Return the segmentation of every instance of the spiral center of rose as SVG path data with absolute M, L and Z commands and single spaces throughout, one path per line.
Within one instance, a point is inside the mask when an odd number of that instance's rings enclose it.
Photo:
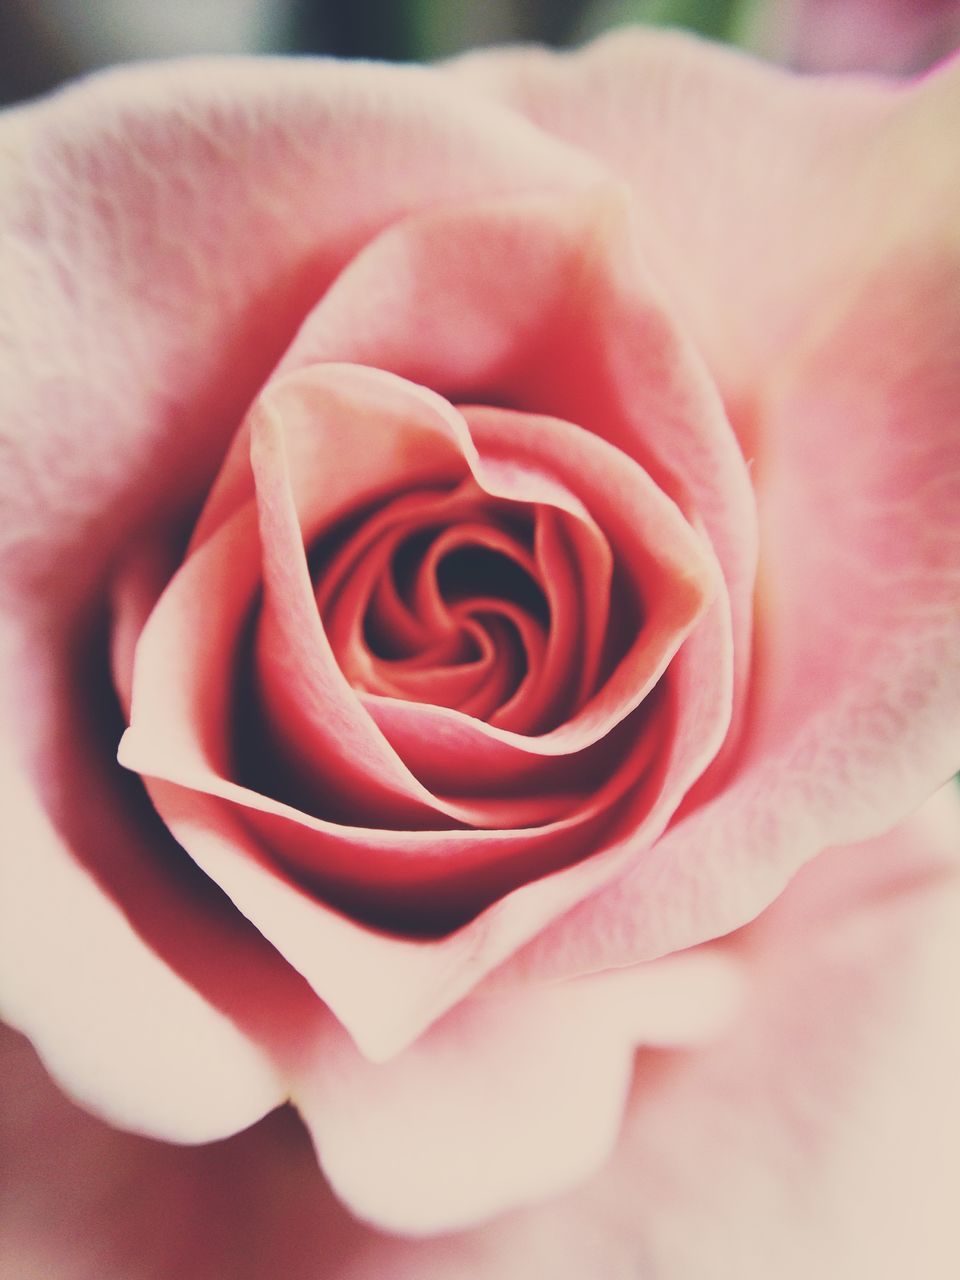
M 312 551 L 311 566 L 317 602 L 335 657 L 352 685 L 365 693 L 450 707 L 503 728 L 542 733 L 556 715 L 556 684 L 545 700 L 541 676 L 554 620 L 537 553 L 542 515 L 535 505 L 503 502 L 483 493 L 472 479 L 450 489 L 420 489 L 392 498 L 373 511 L 336 528 Z

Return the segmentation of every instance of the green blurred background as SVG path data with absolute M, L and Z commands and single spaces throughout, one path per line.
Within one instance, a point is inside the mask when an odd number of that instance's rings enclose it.
M 317 53 L 402 60 L 429 60 L 487 44 L 534 40 L 556 46 L 574 45 L 621 23 L 636 22 L 683 27 L 713 38 L 731 41 L 761 55 L 802 70 L 865 70 L 898 74 L 922 70 L 960 44 L 960 0 L 0 0 L 0 101 L 11 102 L 45 92 L 62 81 L 95 68 L 136 59 L 196 53 Z

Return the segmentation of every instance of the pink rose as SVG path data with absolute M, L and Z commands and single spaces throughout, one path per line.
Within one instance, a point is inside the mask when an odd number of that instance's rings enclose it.
M 957 910 L 957 797 L 949 792 L 886 838 L 960 763 L 960 263 L 956 67 L 910 87 L 798 80 L 677 35 L 612 36 L 573 58 L 526 51 L 484 53 L 434 70 L 303 62 L 186 64 L 114 73 L 7 116 L 3 126 L 2 378 L 5 787 L 10 839 L 2 888 L 0 1006 L 72 1097 L 113 1124 L 179 1143 L 224 1138 L 292 1099 L 338 1200 L 379 1228 L 412 1236 L 466 1230 L 442 1245 L 387 1243 L 327 1204 L 285 1119 L 210 1151 L 214 1176 L 291 1190 L 289 1205 L 229 1197 L 277 1248 L 258 1262 L 227 1242 L 191 1246 L 188 1274 L 317 1274 L 316 1211 L 345 1260 L 322 1264 L 329 1275 L 522 1274 L 635 1274 L 695 1276 L 727 1246 L 737 1275 L 788 1275 L 783 1241 L 824 1242 L 822 1212 L 794 1219 L 781 1150 L 829 1197 L 878 1157 L 854 1101 L 915 1140 L 903 1089 L 920 1087 L 936 1107 L 915 1125 L 931 1242 L 950 1219 L 924 1142 L 959 1119 L 947 1076 L 901 1060 L 904 1045 L 936 1045 L 938 1065 L 957 1061 L 937 997 Z M 7 1149 L 20 1187 L 8 1237 L 24 1272 L 74 1276 L 65 1237 L 38 1241 L 31 1130 L 12 1124 Z M 108 1134 L 47 1098 L 42 1109 L 146 1172 L 176 1204 L 200 1167 L 191 1155 Z M 142 1274 L 171 1263 L 155 1221 L 134 1208 Z M 98 1274 L 129 1274 L 111 1228 L 72 1208 L 101 1234 Z M 726 1178 L 716 1144 L 739 1153 L 711 1232 L 702 1198 Z M 860 1267 L 868 1231 L 855 1219 L 838 1245 Z M 500 1213 L 568 1192 L 568 1200 L 471 1232 Z M 905 1193 L 894 1176 L 866 1184 L 877 1208 Z M 288 1228 L 299 1247 L 276 1263 Z

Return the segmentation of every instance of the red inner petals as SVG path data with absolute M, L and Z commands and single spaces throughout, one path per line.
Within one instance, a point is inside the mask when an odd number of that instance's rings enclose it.
M 471 478 L 450 493 L 426 491 L 402 494 L 362 522 L 332 555 L 312 554 L 317 604 L 334 654 L 353 687 L 372 693 L 457 708 L 467 714 L 534 733 L 540 727 L 526 713 L 539 709 L 529 691 L 539 683 L 549 621 L 547 600 L 539 580 L 540 567 L 515 527 L 523 519 L 509 505 L 488 499 Z
M 399 932 L 441 934 L 457 927 L 511 890 L 596 852 L 625 819 L 643 821 L 674 720 L 659 686 L 674 654 L 709 602 L 716 581 L 709 554 L 682 515 L 628 456 L 570 423 L 490 407 L 458 412 L 440 398 L 393 375 L 349 366 L 319 366 L 282 377 L 265 391 L 249 418 L 250 463 L 235 448 L 227 458 L 231 491 L 246 503 L 197 541 L 148 620 L 136 648 L 131 719 L 122 758 L 145 775 L 210 795 L 209 815 L 233 809 L 271 864 L 334 907 Z M 152 788 L 161 811 L 170 789 Z M 176 833 L 183 806 L 166 815 Z
M 273 805 L 252 804 L 243 810 L 244 822 L 282 868 L 333 906 L 385 929 L 428 936 L 450 932 L 516 887 L 578 861 L 633 824 L 648 807 L 659 782 L 659 761 L 672 727 L 663 697 L 657 695 L 597 747 L 592 764 L 580 762 L 581 777 L 559 796 L 502 796 L 491 805 L 500 822 L 491 828 L 409 833 L 352 829 L 300 818 Z M 511 822 L 529 816 L 530 822 Z

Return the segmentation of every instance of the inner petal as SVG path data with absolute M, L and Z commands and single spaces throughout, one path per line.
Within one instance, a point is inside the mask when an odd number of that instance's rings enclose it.
M 484 494 L 471 478 L 451 491 L 427 490 L 402 494 L 382 506 L 340 540 L 335 531 L 325 541 L 336 549 L 312 553 L 317 604 L 333 651 L 345 675 L 359 691 L 456 708 L 472 716 L 529 730 L 527 708 L 536 712 L 542 700 L 531 702 L 530 693 L 539 683 L 551 622 L 549 599 L 542 583 L 542 559 L 533 553 L 532 515 L 524 504 L 504 503 Z
M 456 709 L 364 695 L 363 702 L 410 768 L 437 795 L 463 794 L 465 784 L 478 794 L 489 794 L 525 779 L 529 785 L 555 772 L 559 757 L 576 757 L 603 738 L 650 695 L 678 649 L 698 621 L 718 584 L 714 562 L 699 534 L 635 461 L 573 423 L 502 409 L 469 407 L 463 411 L 477 457 L 468 457 L 474 478 L 491 497 L 525 503 L 539 514 L 533 546 L 551 613 L 550 641 L 541 671 L 553 664 L 539 691 L 548 706 L 534 728 L 515 732 L 504 724 L 462 716 Z
M 505 804 L 523 826 L 578 811 L 587 777 L 594 799 L 623 759 L 613 731 L 652 694 L 666 664 L 705 604 L 710 577 L 691 528 L 629 459 L 570 423 L 506 411 L 456 410 L 424 390 L 370 370 L 328 368 L 291 375 L 265 397 L 252 418 L 251 443 L 263 580 L 259 596 L 249 584 L 249 649 L 238 650 L 249 676 L 233 687 L 250 714 L 234 721 L 234 738 L 255 744 L 242 757 L 256 768 L 244 778 L 320 818 L 399 829 L 503 825 Z M 359 432 L 365 449 L 381 443 L 389 460 L 352 500 L 335 455 L 356 445 Z M 217 546 L 213 562 L 184 584 L 184 616 L 208 614 L 214 602 L 199 578 L 235 575 L 229 546 Z M 404 652 L 378 652 L 367 627 L 375 597 L 405 623 Z M 609 641 L 622 608 L 616 573 L 624 560 L 627 591 L 644 609 L 628 611 L 629 654 L 611 653 Z M 544 733 L 535 718 L 549 699 L 575 706 L 572 720 Z M 426 689 L 428 672 L 444 667 L 460 681 L 443 699 Z M 600 626 L 593 622 L 591 569 L 601 584 Z M 187 559 L 196 569 L 216 540 L 212 538 Z M 364 692 L 370 681 L 390 678 L 390 693 Z M 565 616 L 567 636 L 554 641 L 554 613 Z M 644 718 L 642 736 L 654 738 L 656 715 Z M 556 680 L 541 680 L 550 659 Z

